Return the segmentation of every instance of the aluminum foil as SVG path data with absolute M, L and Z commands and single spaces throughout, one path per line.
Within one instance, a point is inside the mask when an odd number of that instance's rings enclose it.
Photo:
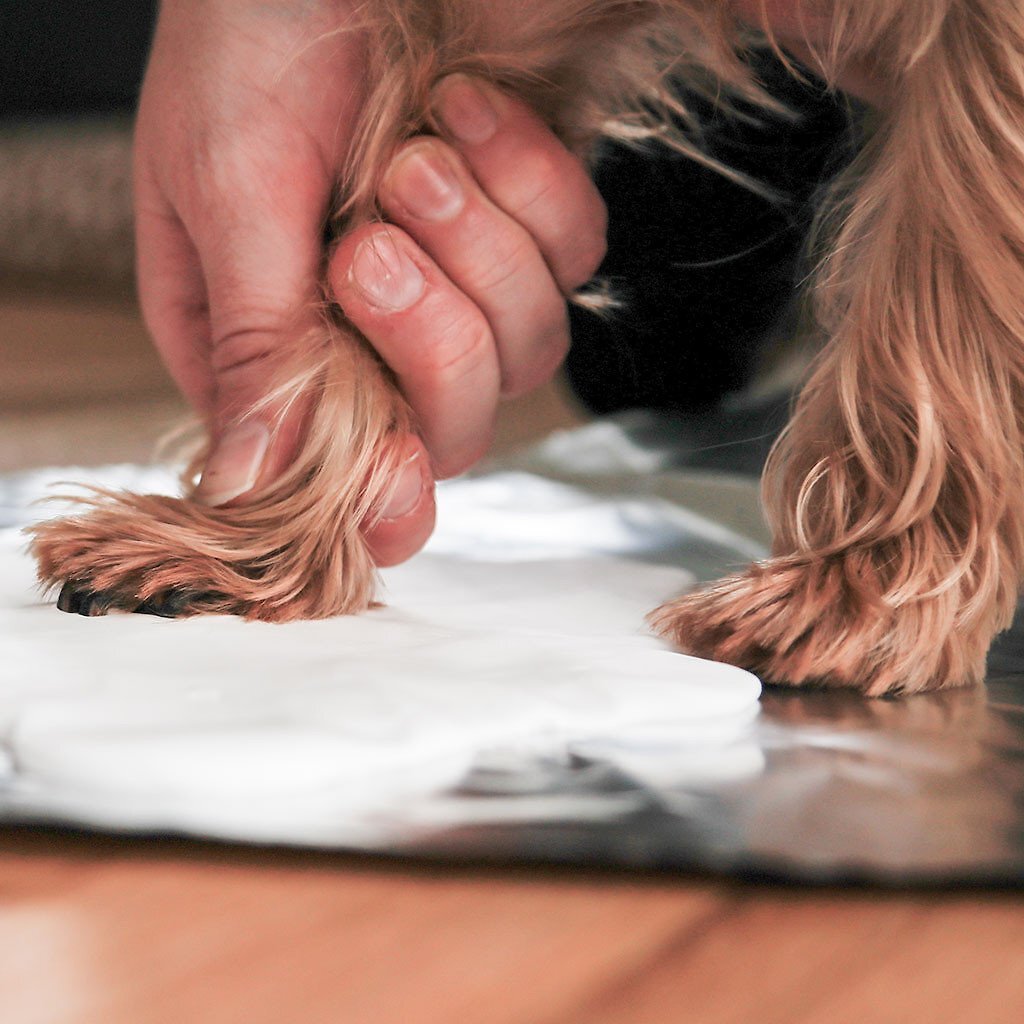
M 857 881 L 890 884 L 1020 884 L 1024 879 L 1024 682 L 1018 673 L 991 677 L 985 688 L 872 702 L 844 693 L 765 691 L 759 716 L 737 740 L 747 763 L 764 765 L 746 778 L 713 778 L 694 782 L 689 765 L 679 773 L 683 781 L 645 779 L 641 757 L 625 767 L 614 751 L 567 753 L 563 759 L 529 759 L 504 765 L 502 777 L 484 765 L 464 785 L 460 800 L 480 803 L 515 792 L 522 801 L 539 803 L 534 821 L 523 813 L 419 836 L 404 849 L 433 856 L 510 861 L 540 861 L 664 870 L 706 870 L 819 883 Z M 571 792 L 579 805 L 615 798 L 624 812 L 613 820 L 564 813 L 554 798 Z M 543 821 L 544 800 L 559 808 Z M 451 808 L 452 819 L 473 814 Z
M 405 809 L 359 847 L 382 854 L 447 860 L 575 864 L 611 868 L 732 873 L 811 883 L 849 881 L 902 885 L 1019 884 L 1024 878 L 1024 616 L 993 650 L 985 687 L 872 701 L 852 693 L 768 688 L 751 715 L 681 737 L 652 732 L 620 741 L 526 742 L 509 748 L 482 751 L 459 784 Z M 654 494 L 697 510 L 758 542 L 765 537 L 756 512 L 756 481 L 705 465 L 706 437 L 694 438 L 676 421 L 641 415 L 557 436 L 504 468 L 529 470 L 607 495 Z M 654 544 L 638 521 L 636 538 L 623 537 L 622 554 L 646 560 L 686 562 L 698 577 L 709 578 L 728 569 L 707 546 L 700 557 Z M 11 484 L 6 499 L 11 509 L 20 502 Z

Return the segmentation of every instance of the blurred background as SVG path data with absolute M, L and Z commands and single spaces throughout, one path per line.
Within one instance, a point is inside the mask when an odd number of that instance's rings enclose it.
M 0 472 L 32 465 L 145 459 L 157 437 L 182 415 L 183 406 L 146 337 L 134 303 L 130 178 L 131 122 L 155 17 L 155 3 L 100 0 L 79 4 L 42 0 L 33 4 L 0 4 L 0 355 Z

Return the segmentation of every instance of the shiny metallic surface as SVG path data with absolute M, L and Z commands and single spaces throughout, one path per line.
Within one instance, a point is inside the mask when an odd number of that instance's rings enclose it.
M 532 794 L 573 793 L 578 809 L 575 819 L 554 812 L 542 820 L 491 821 L 419 837 L 404 849 L 432 856 L 737 873 L 816 883 L 852 881 L 900 885 L 1024 884 L 1024 613 L 992 648 L 985 687 L 889 699 L 867 699 L 853 692 L 766 688 L 757 717 L 730 741 L 731 756 L 752 766 L 746 776 L 695 778 L 691 765 L 683 765 L 677 781 L 660 777 L 655 785 L 609 759 L 522 760 L 522 802 Z M 727 487 L 754 486 L 750 478 L 702 477 L 709 463 L 741 474 L 757 463 L 746 446 L 733 443 L 735 419 L 721 430 L 728 440 L 711 459 L 716 435 L 648 414 L 628 414 L 613 427 L 585 428 L 533 453 L 528 466 L 592 487 L 613 486 L 651 488 L 692 506 L 697 496 L 705 513 L 739 526 L 745 504 L 739 489 L 731 497 Z M 610 799 L 612 793 L 624 810 L 613 819 L 586 812 L 587 803 Z M 485 772 L 464 787 L 480 802 L 496 796 Z M 742 423 L 754 446 L 764 451 L 764 435 L 749 418 Z M 767 412 L 778 423 L 778 408 Z
M 616 869 L 714 872 L 809 883 L 856 882 L 886 885 L 1020 885 L 1024 878 L 1024 620 L 1024 614 L 992 651 L 985 687 L 889 699 L 867 699 L 854 692 L 766 689 L 757 708 L 698 730 L 668 724 L 620 742 L 534 743 L 507 750 L 481 751 L 470 771 L 452 791 L 402 808 L 359 842 L 337 844 L 383 854 L 446 860 L 583 865 Z M 554 437 L 518 460 L 506 460 L 501 468 L 528 471 L 609 496 L 655 496 L 695 511 L 761 544 L 766 538 L 757 514 L 756 479 L 747 472 L 755 459 L 728 435 L 713 460 L 714 432 L 696 432 L 675 420 L 637 414 Z M 676 551 L 653 534 L 649 522 L 623 520 L 616 551 L 628 557 L 686 565 L 701 579 L 729 570 L 714 539 Z M 12 480 L 0 494 L 0 521 L 17 522 L 35 485 Z M 744 430 L 762 450 L 768 429 L 744 420 Z M 335 845 L 297 835 L 280 841 L 306 845 Z M 68 816 L 65 821 L 102 828 L 112 824 Z
M 894 884 L 1021 884 L 1024 875 L 1024 629 L 1018 628 L 993 656 L 993 672 L 984 688 L 874 701 L 846 692 L 767 690 L 743 741 L 763 754 L 764 769 L 751 778 L 702 783 L 683 777 L 654 787 L 607 762 L 583 758 L 558 764 L 521 763 L 522 800 L 543 792 L 572 794 L 579 806 L 633 793 L 641 800 L 610 820 L 583 814 L 539 821 L 490 822 L 424 836 L 405 849 L 436 856 L 741 873 L 812 882 L 865 881 Z M 485 801 L 494 793 L 486 780 L 469 778 L 464 790 Z

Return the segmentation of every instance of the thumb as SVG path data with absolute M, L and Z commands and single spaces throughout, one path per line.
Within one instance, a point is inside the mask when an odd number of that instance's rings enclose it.
M 290 464 L 299 449 L 312 398 L 296 401 L 269 399 L 284 366 L 301 369 L 305 354 L 312 360 L 321 324 L 319 309 L 323 214 L 329 192 L 325 180 L 323 189 L 295 187 L 282 189 L 273 202 L 247 201 L 247 210 L 261 210 L 260 215 L 233 216 L 231 208 L 187 225 L 202 274 L 208 320 L 204 344 L 209 384 L 205 389 L 194 385 L 187 373 L 194 364 L 184 353 L 195 351 L 195 339 L 182 331 L 162 332 L 164 357 L 172 367 L 181 364 L 176 375 L 206 414 L 212 434 L 210 452 L 193 497 L 210 506 L 244 504 L 249 492 L 271 485 Z M 401 469 L 383 507 L 361 526 L 374 559 L 381 567 L 404 561 L 422 547 L 432 531 L 435 516 L 433 478 L 429 458 L 419 437 L 396 438 Z M 164 314 L 173 303 L 151 304 L 152 322 L 169 321 Z
M 209 316 L 208 368 L 212 378 L 210 418 L 211 450 L 194 495 L 197 500 L 216 507 L 241 499 L 253 489 L 269 485 L 286 469 L 298 449 L 308 403 L 269 400 L 282 366 L 302 366 L 304 350 L 316 343 L 318 278 L 322 218 L 328 187 L 318 190 L 307 185 L 285 189 L 271 201 L 249 201 L 244 217 L 231 210 L 192 228 L 205 279 Z

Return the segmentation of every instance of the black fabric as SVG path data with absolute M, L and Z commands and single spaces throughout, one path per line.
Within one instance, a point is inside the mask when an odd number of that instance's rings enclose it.
M 0 0 L 0 117 L 15 117 L 128 111 L 134 109 L 156 17 L 156 0 Z
M 759 125 L 723 115 L 696 97 L 684 97 L 703 123 L 707 150 L 718 159 L 783 193 L 787 201 L 775 204 L 712 170 L 657 145 L 644 151 L 609 145 L 597 168 L 597 183 L 610 209 L 609 250 L 599 275 L 610 280 L 623 307 L 608 321 L 575 307 L 571 313 L 573 343 L 566 367 L 570 383 L 582 403 L 598 414 L 639 407 L 687 412 L 709 408 L 748 382 L 758 351 L 794 296 L 798 277 L 807 269 L 801 259 L 817 190 L 852 155 L 856 140 L 847 100 L 829 95 L 819 82 L 799 83 L 771 53 L 757 56 L 758 77 L 799 116 L 795 122 L 759 113 Z

